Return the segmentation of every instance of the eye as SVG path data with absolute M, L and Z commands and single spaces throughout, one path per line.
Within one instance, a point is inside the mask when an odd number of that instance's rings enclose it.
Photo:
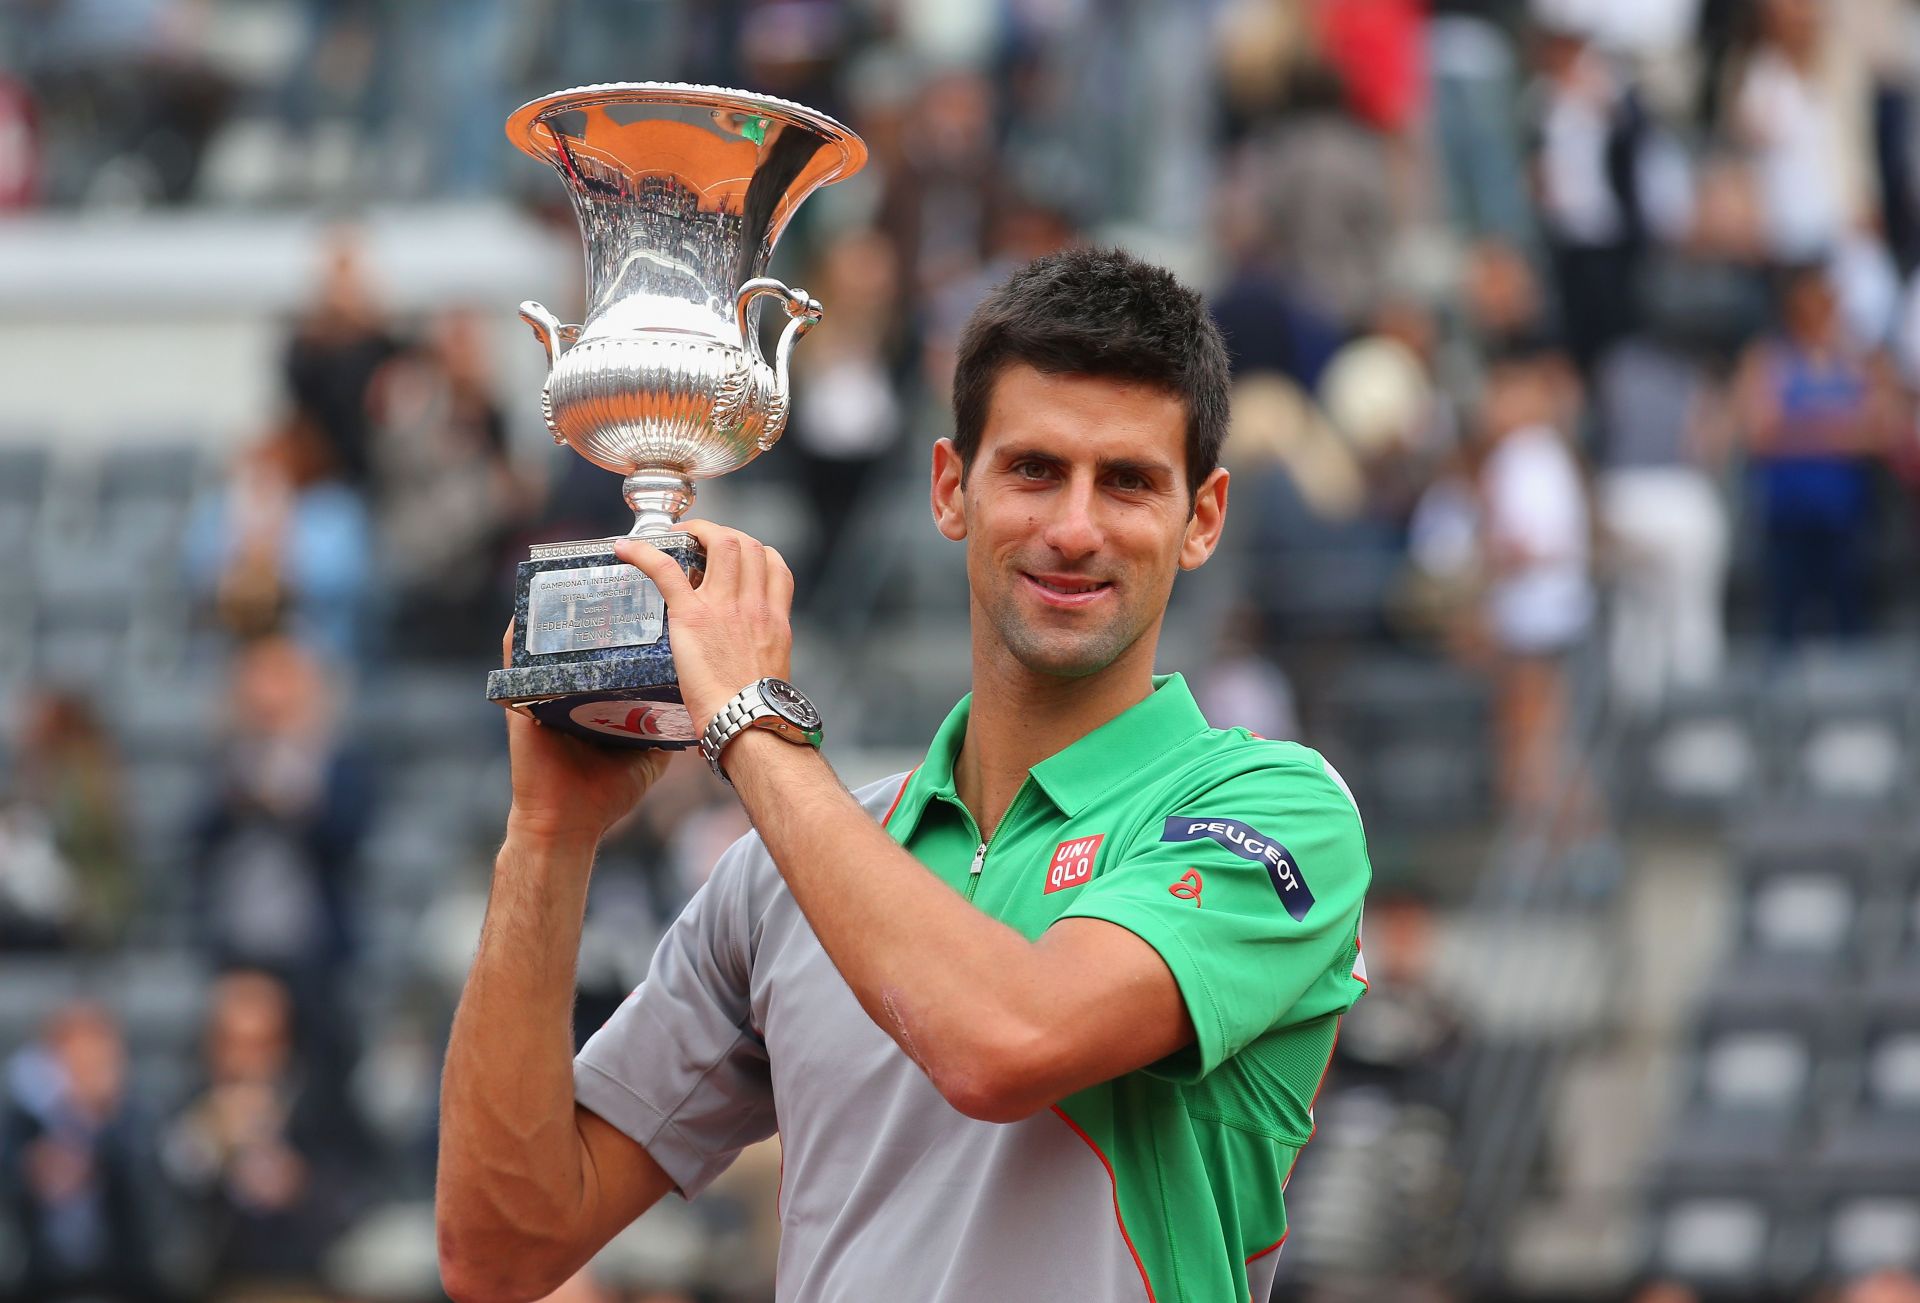
M 1124 492 L 1144 492 L 1150 489 L 1151 485 L 1145 476 L 1137 472 L 1128 471 L 1116 474 L 1112 481 L 1116 488 Z
M 1040 480 L 1048 477 L 1051 469 L 1042 462 L 1031 460 L 1024 460 L 1017 463 L 1011 468 L 1014 474 L 1018 478 L 1030 480 Z

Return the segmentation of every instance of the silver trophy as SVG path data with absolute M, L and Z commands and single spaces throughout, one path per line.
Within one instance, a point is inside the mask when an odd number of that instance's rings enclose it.
M 855 173 L 867 160 L 865 143 L 835 120 L 798 104 L 740 91 L 670 83 L 614 83 L 560 91 L 524 105 L 508 118 L 507 135 L 520 149 L 551 164 L 566 183 L 585 243 L 588 301 L 584 323 L 567 326 L 538 302 L 523 303 L 520 312 L 548 351 L 550 370 L 542 392 L 542 411 L 552 436 L 595 464 L 624 475 L 623 494 L 636 515 L 630 537 L 647 537 L 697 578 L 705 560 L 692 536 L 672 530 L 694 499 L 694 480 L 736 471 L 778 441 L 788 417 L 788 365 L 795 342 L 822 318 L 818 301 L 763 274 L 779 236 L 802 201 L 817 188 Z M 611 538 L 536 546 L 519 568 L 511 665 L 489 675 L 487 696 L 553 725 L 611 745 L 684 747 L 698 738 L 674 676 L 663 598 L 651 581 L 613 556 Z M 763 355 L 757 319 L 766 299 L 778 300 L 787 317 L 770 364 Z

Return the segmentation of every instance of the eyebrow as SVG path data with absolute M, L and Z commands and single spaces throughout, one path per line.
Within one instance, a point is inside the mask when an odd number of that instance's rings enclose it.
M 1096 461 L 1096 470 L 1104 474 L 1131 472 L 1150 478 L 1172 476 L 1174 468 L 1170 463 L 1125 457 L 1119 458 L 1102 458 Z M 1015 448 L 1004 452 L 996 459 L 1004 466 L 1028 460 L 1045 462 L 1056 466 L 1065 464 L 1066 459 L 1057 454 L 1036 448 Z

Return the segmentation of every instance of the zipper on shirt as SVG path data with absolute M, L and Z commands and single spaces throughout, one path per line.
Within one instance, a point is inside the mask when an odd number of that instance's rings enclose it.
M 1018 808 L 1031 782 L 1030 778 L 1024 781 L 996 827 L 993 834 L 982 839 L 977 845 L 969 872 L 965 897 L 969 902 L 974 898 L 993 838 L 1010 822 L 1011 817 Z

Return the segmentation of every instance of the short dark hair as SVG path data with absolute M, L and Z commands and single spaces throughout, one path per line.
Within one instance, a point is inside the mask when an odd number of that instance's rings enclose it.
M 1161 388 L 1181 399 L 1187 419 L 1186 468 L 1191 495 L 1217 466 L 1228 423 L 1230 374 L 1226 346 L 1200 295 L 1184 286 L 1166 269 L 1140 261 L 1120 249 L 1077 247 L 1041 257 L 1018 270 L 989 294 L 968 320 L 960 336 L 953 386 L 954 442 L 965 474 L 980 448 L 994 386 L 1007 365 L 1022 362 L 1042 372 L 1124 379 Z

